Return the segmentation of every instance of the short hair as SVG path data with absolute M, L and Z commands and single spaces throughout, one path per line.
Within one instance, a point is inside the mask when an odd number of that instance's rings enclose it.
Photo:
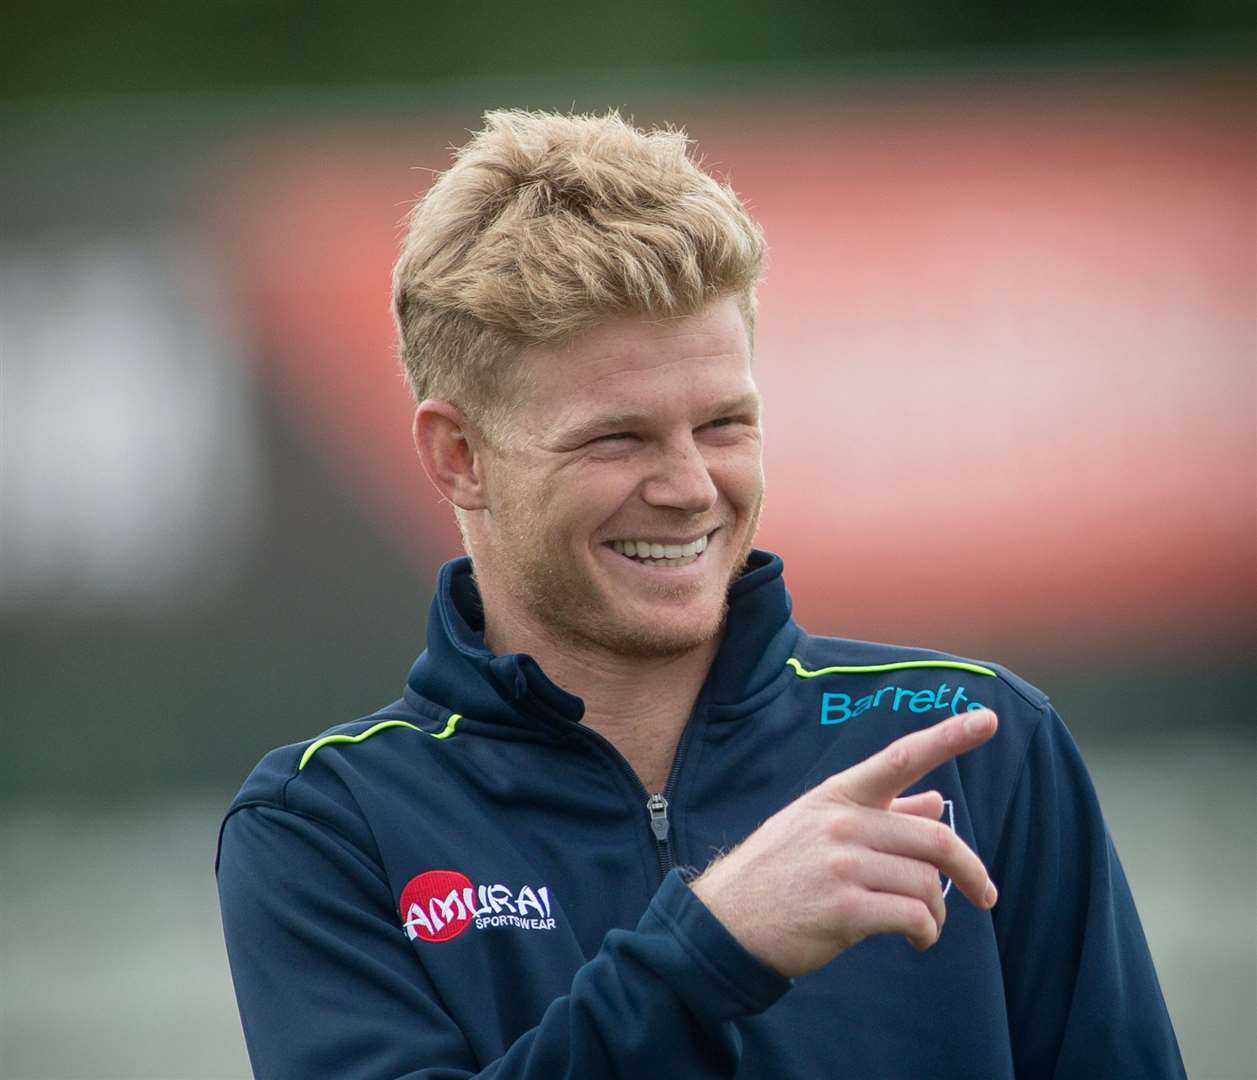
M 510 381 L 515 358 L 531 344 L 563 340 L 606 319 L 626 315 L 681 316 L 695 314 L 713 300 L 729 295 L 737 301 L 751 334 L 764 250 L 762 233 L 732 189 L 704 171 L 682 129 L 639 130 L 613 110 L 597 116 L 502 110 L 485 113 L 485 128 L 470 139 L 407 216 L 405 237 L 393 277 L 393 302 L 405 375 L 417 401 L 435 397 L 452 401 L 488 432 L 508 417 L 517 385 Z

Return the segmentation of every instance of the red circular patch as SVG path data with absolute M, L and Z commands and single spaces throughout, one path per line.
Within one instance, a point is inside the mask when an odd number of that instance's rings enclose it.
M 420 874 L 411 879 L 404 888 L 399 901 L 399 912 L 408 937 L 413 940 L 417 937 L 430 942 L 447 941 L 461 933 L 471 924 L 476 902 L 474 885 L 463 873 L 450 870 L 432 870 Z

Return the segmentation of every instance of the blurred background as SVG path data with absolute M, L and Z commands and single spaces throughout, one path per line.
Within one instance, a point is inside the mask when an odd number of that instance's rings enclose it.
M 631 6 L 557 0 L 549 5 L 232 2 L 39 5 L 18 0 L 0 37 L 0 703 L 0 1076 L 10 1079 L 244 1077 L 249 1073 L 221 940 L 212 867 L 218 816 L 260 755 L 394 700 L 419 650 L 435 567 L 457 552 L 456 533 L 413 459 L 387 304 L 401 216 L 488 107 L 619 108 L 642 123 L 681 123 L 766 227 L 772 260 L 762 299 L 756 373 L 767 402 L 769 505 L 759 542 L 784 554 L 799 619 L 815 632 L 922 644 L 1007 663 L 1050 693 L 1087 755 L 1138 901 L 1191 1077 L 1241 1080 L 1257 1077 L 1257 661 L 1257 300 L 1253 8 L 1220 0 L 1090 6 L 703 2 Z

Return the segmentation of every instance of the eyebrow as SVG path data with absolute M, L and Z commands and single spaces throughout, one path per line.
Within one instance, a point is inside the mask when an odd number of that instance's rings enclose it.
M 653 417 L 650 413 L 614 412 L 593 416 L 579 422 L 570 428 L 561 429 L 555 433 L 557 438 L 564 446 L 577 446 L 600 434 L 634 429 L 649 423 Z M 759 399 L 758 394 L 751 392 L 723 401 L 711 413 L 713 419 L 748 412 L 758 413 Z

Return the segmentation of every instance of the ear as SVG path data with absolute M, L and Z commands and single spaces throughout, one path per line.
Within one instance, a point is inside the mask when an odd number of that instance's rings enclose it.
M 461 510 L 483 510 L 487 505 L 484 478 L 484 443 L 479 432 L 455 405 L 443 400 L 429 399 L 419 404 L 414 417 L 412 432 L 416 449 L 425 473 L 443 497 Z

